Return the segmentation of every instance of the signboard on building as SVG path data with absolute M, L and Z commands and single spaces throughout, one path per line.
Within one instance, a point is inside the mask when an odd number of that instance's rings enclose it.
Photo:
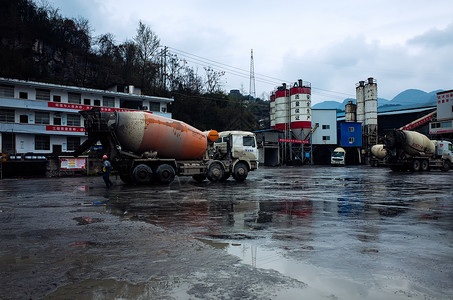
M 290 139 L 279 138 L 278 140 L 279 142 L 288 143 L 293 143 L 308 144 L 309 142 L 308 140 L 304 140 Z
M 87 161 L 86 158 L 63 157 L 60 157 L 60 169 L 65 170 L 85 170 L 86 168 Z

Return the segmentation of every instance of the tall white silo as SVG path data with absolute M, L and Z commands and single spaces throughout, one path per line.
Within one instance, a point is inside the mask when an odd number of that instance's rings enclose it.
M 372 78 L 368 78 L 367 84 L 365 86 L 365 125 L 377 126 L 377 86 L 376 81 Z
M 348 122 L 356 122 L 357 118 L 356 117 L 356 112 L 357 108 L 356 104 L 353 103 L 353 101 L 348 101 L 348 102 L 345 106 L 345 121 Z
M 296 139 L 303 139 L 308 133 L 311 129 L 311 85 L 307 82 L 304 83 L 302 80 L 298 80 L 289 91 L 290 97 L 290 127 L 293 134 Z
M 275 93 L 272 93 L 270 97 L 270 127 L 271 129 L 275 129 L 276 122 L 275 117 Z
M 365 82 L 363 81 L 359 81 L 359 82 L 356 86 L 356 119 L 358 123 L 362 123 L 363 124 L 365 120 Z
M 281 130 L 285 130 L 289 129 L 289 91 L 286 87 L 286 84 L 281 85 L 283 86 L 277 88 L 275 92 L 275 129 Z

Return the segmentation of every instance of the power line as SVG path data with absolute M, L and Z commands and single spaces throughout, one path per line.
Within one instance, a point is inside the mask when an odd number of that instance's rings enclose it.
M 171 49 L 174 54 L 181 56 L 188 62 L 198 65 L 209 66 L 218 71 L 222 71 L 226 73 L 246 79 L 250 79 L 250 73 L 246 70 L 240 68 L 216 61 L 181 50 L 168 46 L 167 49 Z M 256 81 L 265 84 L 272 85 L 274 89 L 276 85 L 280 85 L 283 82 L 291 82 L 290 80 L 286 80 L 254 72 L 255 77 Z M 355 95 L 315 87 L 311 86 L 312 90 L 320 92 L 313 93 L 316 95 L 320 95 L 331 98 L 340 99 L 345 96 L 355 97 Z

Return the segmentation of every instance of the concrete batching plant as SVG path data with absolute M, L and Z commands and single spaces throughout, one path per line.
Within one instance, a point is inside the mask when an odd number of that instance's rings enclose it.
M 270 101 L 270 113 L 271 129 L 280 130 L 284 132 L 284 138 L 279 141 L 283 143 L 283 161 L 303 161 L 305 157 L 310 157 L 310 146 L 305 146 L 309 143 L 307 139 L 311 131 L 312 126 L 311 113 L 311 84 L 300 79 L 289 88 L 285 82 L 280 86 L 271 94 Z

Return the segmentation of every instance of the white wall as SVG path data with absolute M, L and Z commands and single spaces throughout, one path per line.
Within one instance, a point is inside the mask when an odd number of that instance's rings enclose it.
M 312 128 L 319 122 L 319 126 L 313 134 L 312 139 L 312 144 L 316 144 L 335 145 L 337 144 L 337 129 L 336 114 L 336 110 L 330 110 L 312 109 Z M 327 140 L 323 140 L 323 136 L 327 136 L 331 139 Z M 323 125 L 328 126 L 328 129 L 323 129 Z

